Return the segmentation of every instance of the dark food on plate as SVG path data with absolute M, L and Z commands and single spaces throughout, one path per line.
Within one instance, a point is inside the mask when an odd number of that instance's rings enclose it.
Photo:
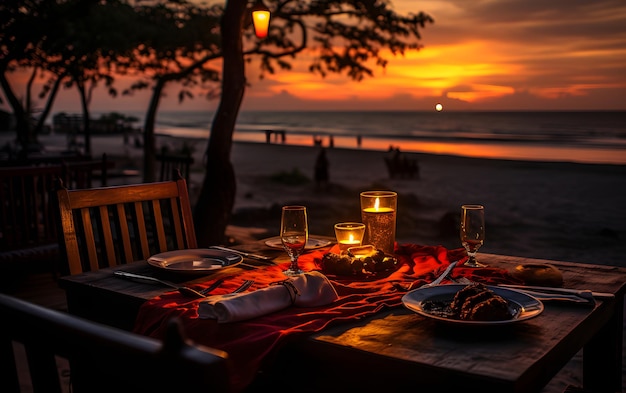
M 357 255 L 349 253 L 343 254 L 338 254 L 330 252 L 325 254 L 322 258 L 321 263 L 322 270 L 327 274 L 346 275 L 362 275 L 373 274 L 395 270 L 398 268 L 398 260 L 394 257 L 386 255 L 382 250 L 374 250 L 366 255 Z
M 506 300 L 489 289 L 485 285 L 478 283 L 473 283 L 458 291 L 455 295 L 450 305 L 451 311 L 461 319 L 465 320 L 486 321 L 506 320 L 513 318 Z

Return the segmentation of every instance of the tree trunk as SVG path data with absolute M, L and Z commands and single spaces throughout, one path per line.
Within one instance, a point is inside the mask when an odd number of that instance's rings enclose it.
M 48 99 L 47 99 L 45 107 L 41 114 L 37 123 L 34 131 L 35 135 L 36 135 L 42 132 L 44 128 L 46 118 L 49 116 L 57 94 L 63 78 L 60 75 L 53 85 L 53 86 L 48 95 Z
M 162 78 L 157 79 L 149 105 L 147 114 L 144 123 L 144 130 L 143 134 L 144 138 L 144 145 L 143 149 L 144 153 L 143 166 L 144 171 L 143 176 L 143 182 L 155 182 L 156 164 L 156 144 L 154 132 L 154 128 L 156 117 L 161 95 L 165 82 Z
M 30 129 L 31 125 L 27 113 L 19 100 L 15 95 L 6 77 L 5 72 L 1 72 L 0 75 L 0 84 L 11 107 L 16 121 L 16 140 L 22 148 L 21 150 L 21 154 L 26 154 L 26 149 L 31 141 L 29 138 L 31 134 Z
M 84 84 L 76 84 L 80 94 L 81 103 L 83 114 L 83 128 L 85 148 L 85 155 L 91 155 L 91 141 L 90 120 L 89 105 L 85 88 Z
M 242 35 L 247 4 L 247 0 L 228 0 L 222 17 L 221 24 L 223 63 L 222 93 L 220 102 L 212 124 L 209 140 L 206 152 L 206 173 L 194 211 L 194 219 L 197 238 L 200 247 L 226 243 L 225 232 L 232 213 L 236 192 L 236 180 L 233 166 L 230 157 L 234 128 L 245 90 L 245 71 L 242 44 Z

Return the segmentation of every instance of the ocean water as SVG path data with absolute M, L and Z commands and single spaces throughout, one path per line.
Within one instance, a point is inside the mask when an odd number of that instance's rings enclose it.
M 626 112 L 621 111 L 535 112 L 452 112 L 398 111 L 360 112 L 354 111 L 272 112 L 248 111 L 239 113 L 234 135 L 234 141 L 266 142 L 268 135 L 271 142 L 312 146 L 314 139 L 320 139 L 323 145 L 347 148 L 360 148 L 374 150 L 387 150 L 390 146 L 399 147 L 402 151 L 517 160 L 573 162 L 585 163 L 626 164 Z M 158 114 L 156 126 L 157 133 L 176 137 L 208 139 L 214 112 L 163 111 Z M 143 118 L 142 113 L 131 113 L 139 118 Z M 284 140 L 280 132 L 284 132 Z

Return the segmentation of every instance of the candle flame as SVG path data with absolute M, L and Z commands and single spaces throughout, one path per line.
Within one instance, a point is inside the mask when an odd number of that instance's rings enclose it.
M 378 211 L 379 210 L 379 206 L 380 202 L 379 203 L 379 198 L 377 197 L 375 201 L 374 207 L 376 211 L 377 210 Z
M 352 234 L 349 235 L 349 240 L 351 243 L 354 242 L 354 235 Z

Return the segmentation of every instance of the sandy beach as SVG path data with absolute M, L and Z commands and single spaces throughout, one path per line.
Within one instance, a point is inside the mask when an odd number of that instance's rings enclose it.
M 390 179 L 383 161 L 388 152 L 354 149 L 328 148 L 327 153 L 329 162 L 330 184 L 327 188 L 318 188 L 313 180 L 313 169 L 319 147 L 238 142 L 233 145 L 232 158 L 237 178 L 237 193 L 234 215 L 228 232 L 239 239 L 276 236 L 280 222 L 280 207 L 285 204 L 305 204 L 308 208 L 311 233 L 334 236 L 333 224 L 342 221 L 360 221 L 359 196 L 360 191 L 386 189 L 398 192 L 397 241 L 431 245 L 440 244 L 450 248 L 459 247 L 458 226 L 461 203 L 482 203 L 486 210 L 486 241 L 480 252 L 626 267 L 626 210 L 623 205 L 626 192 L 626 166 L 496 160 L 425 154 L 409 154 L 419 162 L 419 177 L 404 179 Z M 110 137 L 96 137 L 92 143 L 94 157 L 106 152 L 116 163 L 116 170 L 135 167 L 140 170 L 142 150 L 123 145 L 122 136 Z M 193 146 L 195 163 L 192 168 L 190 190 L 193 203 L 203 178 L 202 156 L 206 146 L 206 140 L 186 140 L 160 137 L 157 145 L 166 144 L 175 149 L 185 143 Z M 580 352 L 545 389 L 544 393 L 563 392 L 568 384 L 581 386 L 582 358 Z M 63 143 L 61 136 L 43 138 L 44 143 Z M 142 181 L 132 178 L 112 179 L 111 184 Z
M 313 147 L 237 143 L 233 148 L 232 158 L 237 176 L 238 186 L 233 224 L 266 228 L 270 233 L 278 231 L 279 217 L 276 213 L 281 205 L 289 203 L 303 203 L 309 207 L 311 232 L 333 236 L 333 223 L 343 221 L 360 221 L 359 192 L 386 188 L 399 194 L 397 233 L 397 241 L 458 247 L 458 224 L 461 203 L 482 203 L 486 210 L 486 240 L 481 252 L 622 266 L 626 264 L 622 256 L 626 254 L 626 211 L 623 207 L 623 197 L 626 193 L 626 167 L 619 166 L 491 160 L 446 156 L 411 154 L 419 162 L 420 177 L 410 179 L 390 179 L 384 163 L 385 152 L 343 149 L 327 149 L 330 168 L 330 187 L 319 190 L 313 180 L 313 168 L 318 149 Z M 293 171 L 310 179 L 299 184 L 287 184 Z

